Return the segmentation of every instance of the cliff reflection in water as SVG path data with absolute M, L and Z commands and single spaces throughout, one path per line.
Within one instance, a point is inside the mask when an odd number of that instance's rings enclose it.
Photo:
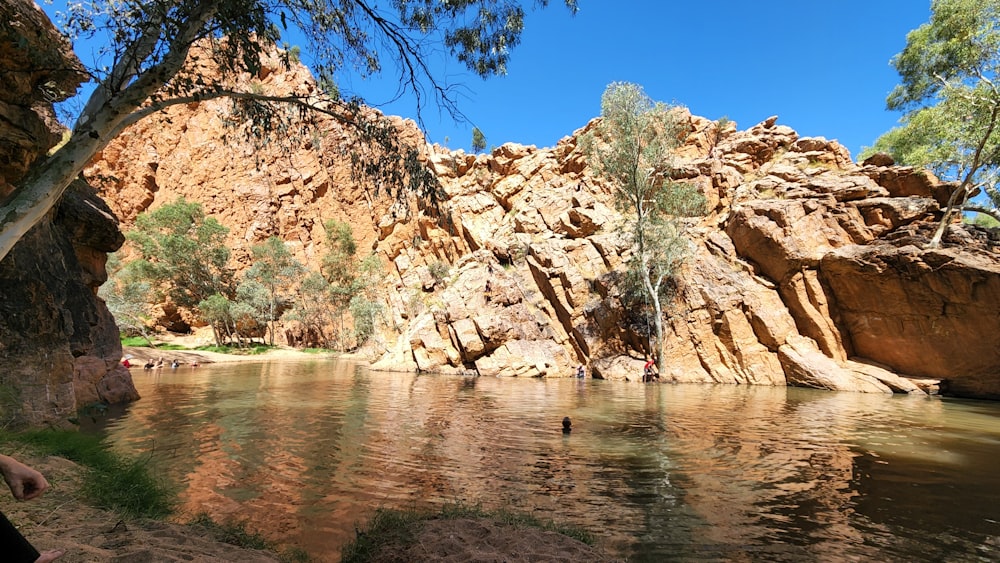
M 369 372 L 348 362 L 306 361 L 212 366 L 137 374 L 135 383 L 144 398 L 106 428 L 109 440 L 125 453 L 151 452 L 154 467 L 182 486 L 181 501 L 185 513 L 207 512 L 216 519 L 241 518 L 276 541 L 302 546 L 319 560 L 331 560 L 377 507 L 437 506 L 458 501 L 490 508 L 512 508 L 593 530 L 607 548 L 634 561 L 678 559 L 832 560 L 841 558 L 903 560 L 998 558 L 1000 479 L 1000 404 L 761 387 L 632 384 L 596 381 L 469 378 Z M 573 433 L 561 434 L 562 416 L 573 418 Z

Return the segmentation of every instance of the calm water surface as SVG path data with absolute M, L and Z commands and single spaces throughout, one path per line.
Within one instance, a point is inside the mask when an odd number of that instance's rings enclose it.
M 340 549 L 377 507 L 432 507 L 455 502 L 518 510 L 592 530 L 607 551 L 634 561 L 736 560 L 743 561 L 987 561 L 1000 560 L 1000 404 L 898 396 L 891 397 L 778 388 L 683 385 L 647 385 L 599 381 L 474 378 L 370 372 L 349 362 L 309 361 L 219 365 L 133 374 L 142 398 L 103 430 L 119 451 L 151 456 L 153 468 L 180 485 L 184 513 L 206 512 L 221 521 L 237 516 L 278 542 L 299 545 L 320 561 L 338 561 Z M 572 417 L 573 433 L 561 434 L 562 417 Z

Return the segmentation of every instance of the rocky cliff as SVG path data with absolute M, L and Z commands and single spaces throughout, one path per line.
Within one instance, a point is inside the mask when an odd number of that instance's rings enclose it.
M 128 371 L 119 364 L 122 351 L 115 322 L 95 291 L 106 278 L 104 267 L 107 252 L 115 251 L 124 240 L 111 211 L 89 186 L 78 180 L 44 221 L 31 230 L 0 264 L 0 416 L 5 424 L 12 421 L 33 424 L 64 421 L 76 414 L 79 409 L 94 403 L 120 403 L 138 398 Z M 69 96 L 82 81 L 79 64 L 68 45 L 33 1 L 0 1 L 0 70 L 5 88 L 0 89 L 0 197 L 6 197 L 35 160 L 60 141 L 62 130 L 55 118 L 52 104 Z
M 316 135 L 287 140 L 283 150 L 257 150 L 225 127 L 226 101 L 212 101 L 173 108 L 126 131 L 89 168 L 88 177 L 107 179 L 100 192 L 127 225 L 138 213 L 181 196 L 203 203 L 205 210 L 229 227 L 235 266 L 246 267 L 250 246 L 277 234 L 301 259 L 313 264 L 322 252 L 324 219 L 349 221 L 361 245 L 381 257 L 388 273 L 382 289 L 389 311 L 374 367 L 505 376 L 569 376 L 575 364 L 586 363 L 596 378 L 635 378 L 648 344 L 640 317 L 623 308 L 613 282 L 629 252 L 614 229 L 620 217 L 611 206 L 610 190 L 594 177 L 577 141 L 584 128 L 547 149 L 506 144 L 485 155 L 470 155 L 427 145 L 424 155 L 448 194 L 438 215 L 417 209 L 408 214 L 351 176 L 342 153 L 353 144 L 353 134 L 331 121 L 322 121 Z M 790 385 L 884 393 L 919 392 L 915 379 L 944 380 L 951 393 L 1000 398 L 1000 269 L 993 233 L 956 225 L 944 250 L 921 250 L 949 188 L 924 171 L 895 166 L 883 156 L 858 165 L 841 145 L 821 138 L 802 138 L 772 118 L 743 131 L 687 114 L 688 137 L 677 153 L 675 178 L 696 184 L 710 202 L 709 214 L 690 224 L 691 253 L 675 283 L 667 317 L 667 379 L 683 382 Z M 314 94 L 317 86 L 303 67 L 284 73 L 276 60 L 258 76 L 244 77 L 264 92 Z M 396 121 L 402 135 L 420 141 L 412 122 Z M 449 266 L 448 276 L 434 276 L 442 263 Z

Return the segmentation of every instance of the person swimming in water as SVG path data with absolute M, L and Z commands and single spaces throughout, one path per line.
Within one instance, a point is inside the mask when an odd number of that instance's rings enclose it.
M 571 420 L 568 416 L 563 418 L 562 425 L 562 431 L 565 435 L 571 433 Z

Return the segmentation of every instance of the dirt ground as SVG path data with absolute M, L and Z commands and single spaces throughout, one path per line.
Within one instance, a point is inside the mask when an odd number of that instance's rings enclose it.
M 71 461 L 57 457 L 34 457 L 24 452 L 4 452 L 41 471 L 51 485 L 43 497 L 27 502 L 16 502 L 0 484 L 0 508 L 39 551 L 55 549 L 66 550 L 60 563 L 230 562 L 265 563 L 280 561 L 276 554 L 243 549 L 216 541 L 203 529 L 171 522 L 121 518 L 110 512 L 88 506 L 80 499 L 79 484 L 84 469 Z M 412 544 L 386 546 L 375 561 L 381 562 L 532 563 L 606 562 L 614 560 L 599 550 L 566 536 L 533 528 L 511 526 L 484 519 L 428 520 Z M 128 348 L 124 353 L 132 355 L 133 372 L 141 371 L 146 359 L 162 357 L 168 366 L 170 361 L 208 363 L 241 361 L 315 359 L 316 355 L 290 349 L 271 350 L 264 355 L 240 356 L 198 351 L 162 351 L 146 348 Z M 191 347 L 203 344 L 197 336 L 175 337 L 171 341 Z M 340 555 L 327 559 L 315 559 L 324 563 L 338 560 Z

